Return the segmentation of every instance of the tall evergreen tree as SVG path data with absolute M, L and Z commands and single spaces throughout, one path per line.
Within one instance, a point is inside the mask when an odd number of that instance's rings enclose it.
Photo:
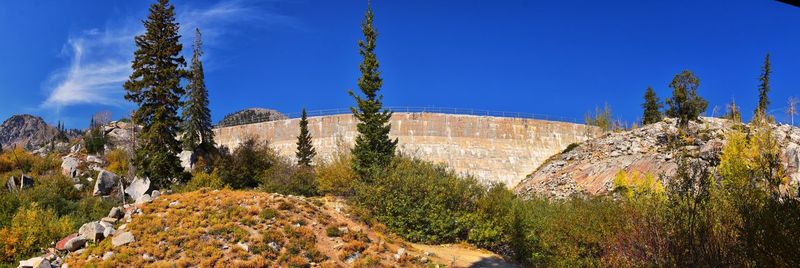
M 183 144 L 185 150 L 196 151 L 199 147 L 203 152 L 208 152 L 214 145 L 211 116 L 209 106 L 208 92 L 204 82 L 204 73 L 202 63 L 200 59 L 203 53 L 201 48 L 202 44 L 200 29 L 196 29 L 193 54 L 190 74 L 190 81 L 187 87 L 188 98 L 183 109 L 183 121 L 184 127 Z
M 642 124 L 646 125 L 659 122 L 662 120 L 662 116 L 661 109 L 663 106 L 652 87 L 648 87 L 644 96 L 645 101 L 642 105 L 644 110 Z
M 669 86 L 673 90 L 673 94 L 672 98 L 666 100 L 669 107 L 667 111 L 667 115 L 677 119 L 678 126 L 682 129 L 686 129 L 691 121 L 695 121 L 699 120 L 699 116 L 706 110 L 708 105 L 707 101 L 697 95 L 697 91 L 700 81 L 690 70 L 685 70 L 675 76 Z
M 764 64 L 762 67 L 762 72 L 759 79 L 760 83 L 758 90 L 759 92 L 759 96 L 758 105 L 755 111 L 755 114 L 763 116 L 766 116 L 770 102 L 769 99 L 768 94 L 770 90 L 769 79 L 771 72 L 771 68 L 770 55 L 768 52 L 765 57 Z
M 312 160 L 316 153 L 315 149 L 312 144 L 312 137 L 308 129 L 308 125 L 307 114 L 306 109 L 303 108 L 301 118 L 299 123 L 300 129 L 300 133 L 298 137 L 296 157 L 297 157 L 298 165 L 305 166 L 307 167 L 311 165 Z
M 382 84 L 380 76 L 378 60 L 374 52 L 376 45 L 377 33 L 373 26 L 374 13 L 369 5 L 362 26 L 362 31 L 365 39 L 358 42 L 359 52 L 363 59 L 359 67 L 362 74 L 358 81 L 358 85 L 364 96 L 357 95 L 352 90 L 348 93 L 355 99 L 357 107 L 351 107 L 351 111 L 358 120 L 357 128 L 358 134 L 355 145 L 352 150 L 353 158 L 353 169 L 363 181 L 371 181 L 374 175 L 389 165 L 394 155 L 397 141 L 389 138 L 391 126 L 389 122 L 392 115 L 391 111 L 382 108 L 382 100 L 383 96 L 378 94 Z
M 182 170 L 178 156 L 182 146 L 176 137 L 179 131 L 180 119 L 177 112 L 181 105 L 181 96 L 185 93 L 179 82 L 185 75 L 181 68 L 186 65 L 185 59 L 180 55 L 183 46 L 179 43 L 179 25 L 175 20 L 174 6 L 167 0 L 160 0 L 150 6 L 148 18 L 143 22 L 146 29 L 145 34 L 134 37 L 137 48 L 132 64 L 133 72 L 123 86 L 127 92 L 124 98 L 139 105 L 133 116 L 133 121 L 142 126 L 142 130 L 138 134 L 139 141 L 133 161 L 138 174 L 149 178 L 156 187 L 166 187 L 181 174 Z

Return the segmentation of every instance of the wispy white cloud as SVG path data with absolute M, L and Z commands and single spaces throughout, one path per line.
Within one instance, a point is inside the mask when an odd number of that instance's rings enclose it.
M 144 31 L 139 19 L 130 19 L 126 21 L 116 21 L 114 26 L 107 26 L 103 29 L 93 29 L 81 32 L 69 38 L 62 52 L 69 60 L 69 64 L 54 71 L 45 85 L 48 95 L 47 99 L 41 103 L 40 108 L 54 109 L 58 110 L 71 105 L 94 104 L 113 106 L 121 106 L 125 104 L 122 85 L 127 79 L 131 71 L 131 60 L 135 48 L 134 37 Z M 188 2 L 176 5 L 177 20 L 181 25 L 182 41 L 185 53 L 190 53 L 195 28 L 200 28 L 202 32 L 206 51 L 225 43 L 225 35 L 236 33 L 241 27 L 251 27 L 258 28 L 273 25 L 280 25 L 297 28 L 298 24 L 294 18 L 276 13 L 258 2 L 239 0 L 223 0 L 207 7 L 194 6 Z M 207 62 L 210 53 L 205 53 Z

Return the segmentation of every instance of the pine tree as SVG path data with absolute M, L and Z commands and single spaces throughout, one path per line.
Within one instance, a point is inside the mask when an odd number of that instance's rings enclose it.
M 659 122 L 662 120 L 662 114 L 660 110 L 663 106 L 652 87 L 648 87 L 644 96 L 645 101 L 642 105 L 644 110 L 643 115 L 642 125 L 646 125 Z
M 761 83 L 760 84 L 758 89 L 759 95 L 758 105 L 755 111 L 755 115 L 766 116 L 770 102 L 768 96 L 770 89 L 769 81 L 769 77 L 772 71 L 771 70 L 770 54 L 768 52 L 765 57 L 764 64 L 762 68 L 762 72 L 759 79 Z
M 303 108 L 301 118 L 299 123 L 300 129 L 300 133 L 298 137 L 296 157 L 297 157 L 298 165 L 309 167 L 311 164 L 313 157 L 317 154 L 312 144 L 312 137 L 308 129 L 307 111 Z
M 132 65 L 133 72 L 123 86 L 127 91 L 125 99 L 139 105 L 133 116 L 133 121 L 141 125 L 142 129 L 138 136 L 139 142 L 133 161 L 139 175 L 149 178 L 156 187 L 165 187 L 181 174 L 182 170 L 178 156 L 182 146 L 176 137 L 179 130 L 180 119 L 177 112 L 181 105 L 181 96 L 185 93 L 180 83 L 185 74 L 180 68 L 186 65 L 185 59 L 180 54 L 182 46 L 179 42 L 179 25 L 175 20 L 174 7 L 166 0 L 160 0 L 150 6 L 148 18 L 143 22 L 146 29 L 144 34 L 135 37 L 136 48 Z
M 382 108 L 382 95 L 377 94 L 383 84 L 380 76 L 378 60 L 374 52 L 376 45 L 377 33 L 373 26 L 373 11 L 369 5 L 362 26 L 362 30 L 365 40 L 359 40 L 359 53 L 364 58 L 359 67 L 362 74 L 358 81 L 358 85 L 364 97 L 357 95 L 351 90 L 349 94 L 355 99 L 358 107 L 351 107 L 351 111 L 358 120 L 357 128 L 358 134 L 355 145 L 352 150 L 353 158 L 353 168 L 362 180 L 369 182 L 380 171 L 389 165 L 394 155 L 397 141 L 389 138 L 389 133 L 391 128 L 390 121 L 393 112 Z
M 699 120 L 699 116 L 707 109 L 708 103 L 704 99 L 697 95 L 697 91 L 700 81 L 690 70 L 686 70 L 676 75 L 668 87 L 673 88 L 673 97 L 666 100 L 669 107 L 666 114 L 670 117 L 677 118 L 677 124 L 682 129 L 686 129 L 691 121 L 695 121 Z
M 190 81 L 187 87 L 188 100 L 186 102 L 183 111 L 183 121 L 184 127 L 183 144 L 185 150 L 196 151 L 199 147 L 203 152 L 208 152 L 214 145 L 214 141 L 209 103 L 208 93 L 204 81 L 204 73 L 202 63 L 200 59 L 203 53 L 201 48 L 202 44 L 200 30 L 196 28 L 196 34 L 194 44 L 194 50 L 192 60 L 190 76 Z

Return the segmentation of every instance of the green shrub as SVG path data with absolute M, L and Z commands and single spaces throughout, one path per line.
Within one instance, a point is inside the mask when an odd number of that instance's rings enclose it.
M 76 224 L 75 229 L 79 228 L 81 224 L 88 222 L 97 220 L 107 216 L 111 208 L 120 205 L 119 201 L 111 198 L 106 198 L 90 196 L 85 196 L 74 204 L 72 210 L 69 214 Z
M 198 172 L 192 173 L 192 177 L 187 184 L 179 189 L 180 192 L 186 192 L 198 190 L 202 188 L 216 189 L 220 189 L 224 188 L 225 184 L 216 171 L 210 174 L 203 172 Z
M 24 204 L 38 203 L 41 208 L 52 210 L 59 216 L 69 214 L 74 208 L 74 202 L 80 199 L 81 195 L 73 186 L 73 181 L 60 174 L 49 176 L 42 176 L 35 179 L 35 186 L 20 193 L 20 197 Z
M 373 216 L 388 227 L 388 229 L 414 242 L 440 243 L 457 241 L 466 231 L 468 227 L 467 222 L 469 212 L 474 209 L 476 198 L 482 193 L 483 189 L 474 178 L 461 178 L 456 173 L 442 165 L 438 165 L 419 160 L 398 156 L 393 161 L 392 166 L 386 174 L 376 177 L 374 184 L 358 186 L 357 199 L 361 206 L 370 210 Z
M 263 220 L 268 220 L 272 219 L 276 217 L 278 213 L 275 209 L 270 208 L 266 208 L 262 210 L 259 215 Z
M 329 237 L 340 237 L 342 234 L 341 230 L 339 230 L 339 228 L 335 226 L 328 226 L 326 229 L 326 235 Z
M 7 263 L 15 261 L 22 258 L 28 257 L 38 252 L 42 249 L 50 245 L 50 243 L 72 232 L 74 224 L 68 217 L 59 218 L 52 210 L 44 210 L 34 203 L 29 208 L 21 208 L 12 219 L 11 226 L 0 229 L 0 262 Z
M 313 196 L 318 193 L 316 181 L 316 175 L 311 167 L 297 166 L 285 158 L 280 161 L 276 161 L 275 164 L 260 175 L 261 190 L 268 192 L 286 194 L 308 196 Z
M 325 162 L 316 167 L 317 177 L 317 183 L 321 194 L 340 196 L 352 196 L 354 193 L 355 184 L 357 176 L 352 169 L 351 156 L 348 152 L 340 152 L 335 155 L 331 161 Z
M 573 150 L 579 146 L 581 144 L 575 143 L 570 143 L 561 153 L 561 154 L 565 154 Z
M 0 228 L 10 226 L 12 218 L 17 211 L 21 204 L 17 194 L 12 193 L 0 192 Z
M 215 162 L 219 164 L 217 170 L 218 174 L 225 184 L 235 189 L 250 188 L 257 187 L 259 183 L 258 179 L 263 172 L 272 167 L 275 163 L 278 155 L 266 145 L 268 144 L 257 142 L 255 139 L 251 138 L 242 143 L 232 154 L 220 153 L 220 159 Z

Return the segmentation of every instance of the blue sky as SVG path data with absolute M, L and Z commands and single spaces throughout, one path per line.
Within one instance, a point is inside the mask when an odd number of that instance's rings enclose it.
M 701 80 L 700 94 L 722 110 L 733 97 L 748 115 L 755 106 L 759 73 L 765 52 L 773 57 L 772 98 L 775 117 L 785 119 L 782 110 L 788 97 L 800 94 L 800 8 L 772 1 L 533 1 L 391 1 L 373 1 L 379 35 L 377 52 L 383 71 L 385 103 L 390 106 L 425 106 L 467 108 L 532 113 L 579 118 L 587 111 L 607 101 L 618 117 L 631 122 L 640 117 L 642 96 L 647 86 L 653 86 L 661 98 L 669 96 L 667 85 L 673 76 L 684 69 L 692 69 Z M 183 28 L 185 53 L 189 59 L 192 29 L 199 26 L 204 33 L 206 76 L 214 122 L 228 113 L 250 107 L 266 107 L 293 114 L 304 107 L 311 110 L 350 107 L 352 100 L 345 91 L 356 88 L 359 58 L 357 47 L 366 1 L 257 0 L 228 0 L 200 1 L 174 0 Z M 129 74 L 134 35 L 143 31 L 140 20 L 146 17 L 150 1 L 4 1 L 0 6 L 0 31 L 5 41 L 0 43 L 0 119 L 20 112 L 41 115 L 49 122 L 65 121 L 68 127 L 85 127 L 94 112 L 108 110 L 118 119 L 135 107 L 124 101 L 121 85 Z

